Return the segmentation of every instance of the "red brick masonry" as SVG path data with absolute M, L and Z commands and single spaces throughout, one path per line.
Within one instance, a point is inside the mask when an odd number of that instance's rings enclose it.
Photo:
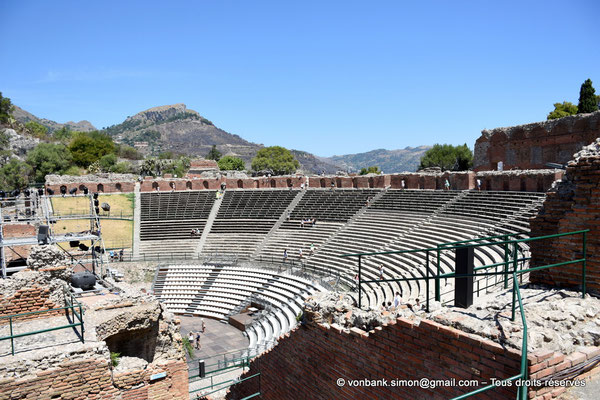
M 351 387 L 348 380 L 387 380 L 389 384 L 395 379 L 418 380 L 425 378 L 432 380 L 466 379 L 490 383 L 490 378 L 501 379 L 517 375 L 520 367 L 520 351 L 504 348 L 493 341 L 427 320 L 418 323 L 399 317 L 396 322 L 367 333 L 355 328 L 348 334 L 339 329 L 310 324 L 296 329 L 282 338 L 276 347 L 253 361 L 249 370 L 242 378 L 260 372 L 260 384 L 261 398 L 268 400 L 301 399 L 352 399 L 363 398 L 392 399 L 447 399 L 470 391 L 482 386 L 462 387 L 455 386 L 430 388 L 408 387 Z M 534 378 L 546 377 L 555 372 L 583 362 L 600 353 L 600 348 L 591 348 L 585 353 L 575 353 L 567 357 L 561 354 L 538 352 L 528 356 L 529 375 Z M 258 390 L 258 380 L 254 378 L 233 387 L 227 398 L 235 400 L 254 393 Z M 515 399 L 516 387 L 495 389 L 474 397 L 478 399 Z M 542 398 L 559 395 L 565 388 L 532 388 L 529 392 L 530 398 Z M 343 387 L 337 384 L 339 378 L 345 379 Z
M 188 373 L 187 366 L 184 361 L 173 361 L 157 366 L 151 364 L 148 369 L 131 371 L 120 373 L 112 373 L 106 360 L 98 358 L 72 361 L 68 359 L 62 362 L 59 367 L 43 371 L 38 371 L 32 376 L 25 378 L 6 378 L 0 379 L 0 400 L 25 399 L 70 399 L 74 400 L 97 399 L 163 400 L 172 399 L 189 400 L 188 385 Z M 167 377 L 150 382 L 150 375 L 166 372 Z
M 567 180 L 559 186 L 559 190 L 555 192 L 549 192 L 542 208 L 536 217 L 531 222 L 531 237 L 591 229 L 587 236 L 587 288 L 596 291 L 600 291 L 600 261 L 598 257 L 600 253 L 600 157 L 586 157 L 569 164 L 567 171 Z M 557 238 L 550 240 L 531 242 L 532 260 L 532 266 L 538 266 L 552 264 L 582 258 L 582 235 Z M 530 276 L 531 282 L 568 287 L 577 287 L 581 286 L 582 270 L 581 263 L 533 272 Z

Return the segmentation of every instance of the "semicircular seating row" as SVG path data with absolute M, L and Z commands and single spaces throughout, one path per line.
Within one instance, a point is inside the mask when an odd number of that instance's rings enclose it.
M 277 339 L 296 325 L 296 316 L 300 314 L 306 298 L 323 288 L 303 278 L 288 274 L 283 274 L 268 270 L 230 266 L 202 265 L 167 265 L 159 267 L 153 288 L 155 294 L 169 311 L 179 314 L 187 314 L 224 320 L 229 314 L 249 298 L 256 298 L 269 305 L 271 311 L 262 317 L 245 332 L 250 341 L 250 347 L 256 347 Z
M 514 192 L 414 190 L 352 190 L 305 190 L 298 204 L 293 208 L 290 218 L 271 233 L 267 234 L 298 192 L 282 190 L 234 191 L 226 193 L 227 207 L 221 210 L 207 242 L 210 252 L 240 255 L 244 258 L 281 260 L 285 249 L 290 259 L 298 259 L 301 248 L 306 267 L 325 273 L 339 274 L 341 280 L 352 287 L 357 267 L 356 258 L 341 258 L 341 254 L 381 251 L 397 251 L 436 246 L 441 243 L 507 233 L 525 236 L 529 233 L 529 218 L 536 214 L 545 197 L 544 193 Z M 390 254 L 363 259 L 363 280 L 377 280 L 379 264 L 384 264 L 384 278 L 413 278 L 426 276 L 426 258 L 424 253 Z M 398 283 L 371 283 L 364 286 L 369 306 L 376 307 L 384 301 L 390 301 L 397 290 L 406 298 L 425 297 L 425 281 L 410 281 Z M 501 245 L 476 249 L 476 267 L 504 261 L 504 249 Z M 439 272 L 446 273 L 454 270 L 454 255 L 449 250 L 440 254 Z M 453 292 L 453 281 L 449 279 L 441 282 L 442 292 L 448 300 Z M 488 278 L 476 282 L 480 290 L 499 283 L 500 277 Z M 437 254 L 430 253 L 429 274 L 437 272 Z M 301 226 L 300 219 L 318 216 L 316 226 Z M 255 228 L 265 221 L 270 226 L 264 229 Z M 250 219 L 249 225 L 238 218 Z M 527 251 L 526 246 L 521 246 L 520 251 Z

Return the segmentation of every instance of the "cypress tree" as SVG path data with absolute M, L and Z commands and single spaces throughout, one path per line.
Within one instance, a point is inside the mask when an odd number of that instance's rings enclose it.
M 578 107 L 578 113 L 590 113 L 598 110 L 598 102 L 597 98 L 595 94 L 595 90 L 592 85 L 592 81 L 588 78 L 581 86 Z

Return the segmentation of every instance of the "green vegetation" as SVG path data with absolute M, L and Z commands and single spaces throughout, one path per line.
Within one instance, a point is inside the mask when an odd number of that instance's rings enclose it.
M 6 123 L 8 122 L 14 108 L 12 104 L 10 99 L 6 97 L 3 97 L 1 91 L 0 93 L 0 123 Z
M 41 139 L 45 139 L 47 138 L 48 128 L 34 121 L 30 121 L 25 124 L 25 128 L 35 137 Z
M 46 174 L 64 174 L 72 165 L 72 157 L 70 152 L 67 147 L 61 144 L 45 143 L 40 143 L 27 154 L 27 164 L 32 168 L 33 176 L 35 182 L 44 182 Z
M 212 145 L 212 147 L 208 154 L 207 153 L 206 159 L 211 160 L 219 161 L 222 155 L 222 153 L 217 150 L 216 145 Z
M 554 105 L 555 109 L 550 113 L 548 114 L 547 118 L 548 120 L 561 118 L 566 116 L 573 115 L 577 114 L 578 110 L 578 107 L 570 102 L 565 101 L 562 103 L 555 103 Z
M 74 133 L 68 127 L 64 126 L 62 128 L 53 132 L 52 135 L 54 139 L 66 144 L 67 143 L 71 140 Z
M 87 167 L 105 155 L 115 152 L 115 146 L 110 136 L 106 134 L 96 131 L 91 132 L 76 132 L 69 145 L 69 149 L 72 153 L 73 161 L 76 165 L 83 167 Z
M 183 347 L 185 351 L 190 358 L 195 358 L 193 346 L 192 345 L 187 337 L 182 337 Z
M 220 169 L 225 171 L 230 170 L 236 170 L 240 171 L 245 169 L 245 165 L 244 161 L 240 158 L 231 156 L 225 156 L 218 161 L 218 165 Z
M 121 354 L 122 353 L 114 352 L 110 352 L 111 365 L 114 367 L 118 366 L 119 365 L 119 361 Z
M 178 177 L 184 176 L 190 168 L 190 158 L 181 155 L 178 159 L 161 159 L 154 157 L 150 157 L 145 159 L 141 167 L 141 174 L 143 175 L 156 177 L 166 173 L 174 175 Z
M 289 150 L 279 146 L 273 146 L 260 149 L 252 161 L 252 167 L 255 171 L 271 169 L 275 175 L 281 175 L 290 174 L 296 171 L 300 164 Z
M 140 160 L 144 158 L 143 154 L 133 147 L 123 144 L 119 144 L 117 147 L 117 153 L 119 157 L 131 160 Z
M 12 159 L 0 169 L 0 189 L 7 191 L 25 188 L 30 182 L 30 178 L 32 174 L 32 168 L 27 164 L 17 159 Z
M 435 144 L 432 148 L 427 151 L 421 159 L 421 161 L 419 169 L 434 167 L 438 167 L 445 171 L 449 170 L 460 171 L 467 170 L 472 167 L 473 161 L 473 154 L 466 144 L 459 146 L 455 146 L 447 144 Z
M 578 107 L 578 113 L 590 113 L 598 110 L 598 99 L 595 94 L 595 90 L 592 85 L 592 80 L 588 79 L 581 85 L 580 92 Z
M 374 174 L 380 174 L 381 172 L 378 166 L 369 166 L 371 167 L 361 169 L 359 174 L 361 175 L 365 175 L 373 173 Z
M 11 152 L 8 148 L 10 140 L 8 134 L 2 131 L 0 131 L 0 166 L 4 165 L 8 160 L 11 154 Z
M 110 126 L 111 127 L 107 127 L 102 131 L 110 136 L 114 136 L 119 134 L 127 130 L 132 130 L 134 129 L 141 124 L 141 120 L 127 120 L 122 123 Z

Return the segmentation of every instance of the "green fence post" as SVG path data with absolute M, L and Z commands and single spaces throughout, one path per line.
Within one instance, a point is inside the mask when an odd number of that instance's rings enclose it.
M 587 243 L 587 232 L 583 232 L 583 246 L 582 253 L 583 251 L 582 274 L 582 297 L 584 300 L 586 293 L 586 273 Z
M 509 254 L 508 256 L 509 251 L 508 247 L 508 243 L 505 243 L 504 242 L 504 263 L 505 261 L 504 268 L 504 273 L 505 271 L 504 278 L 504 289 L 508 288 L 508 274 L 509 266 L 508 268 L 509 262 Z M 508 240 L 508 236 L 505 236 L 504 239 L 505 242 Z
M 80 303 L 79 305 L 79 314 L 81 326 L 81 337 L 82 343 L 85 343 L 84 334 L 84 325 L 82 307 Z M 75 312 L 74 309 L 73 312 Z
M 439 279 L 440 271 L 440 258 L 441 260 L 440 253 L 440 248 L 438 244 L 437 246 L 437 269 L 435 285 L 435 297 L 436 301 L 440 301 L 440 277 Z
M 518 258 L 517 253 L 517 246 L 518 246 L 517 242 L 513 242 L 513 281 L 512 302 L 512 312 L 511 321 L 515 321 L 515 310 L 516 292 L 515 287 L 516 289 L 517 281 L 516 274 L 517 266 L 517 262 Z

